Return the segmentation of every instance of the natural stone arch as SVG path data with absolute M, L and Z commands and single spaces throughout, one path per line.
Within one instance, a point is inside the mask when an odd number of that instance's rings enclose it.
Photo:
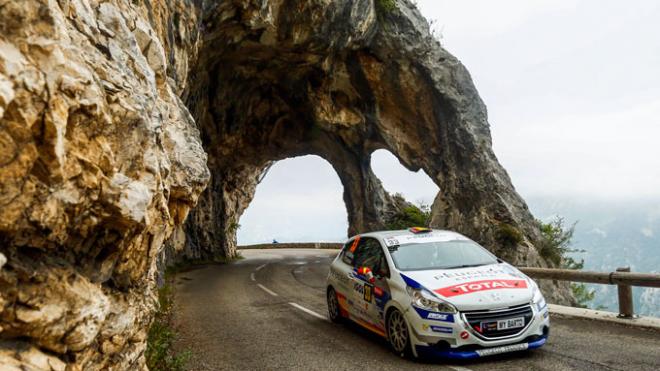
M 542 262 L 530 243 L 539 237 L 533 218 L 492 151 L 486 111 L 465 68 L 430 37 L 427 24 L 407 2 L 399 3 L 401 12 L 379 11 L 371 1 L 336 4 L 332 10 L 310 1 L 293 11 L 284 5 L 275 12 L 269 3 L 260 8 L 233 9 L 239 14 L 219 25 L 208 35 L 189 88 L 186 101 L 202 132 L 202 138 L 208 153 L 212 179 L 210 186 L 187 222 L 189 241 L 207 254 L 234 255 L 235 239 L 230 227 L 252 197 L 256 180 L 269 161 L 296 155 L 315 154 L 327 159 L 335 168 L 344 186 L 351 233 L 381 228 L 389 199 L 369 165 L 370 152 L 379 148 L 389 149 L 410 170 L 423 169 L 442 190 L 433 205 L 433 226 L 460 231 L 496 250 L 515 262 Z M 505 224 L 519 229 L 524 239 L 516 246 L 501 246 L 497 238 L 498 227 Z M 317 27 L 304 27 L 309 16 L 318 17 Z M 241 36 L 229 40 L 221 33 L 230 30 Z M 219 13 L 209 13 L 208 19 L 216 19 Z M 339 33 L 327 34 L 339 24 Z
M 427 24 L 409 0 L 396 0 L 394 9 L 379 7 L 380 1 L 290 0 L 64 1 L 27 0 L 5 2 L 0 8 L 0 181 L 0 325 L 2 332 L 0 363 L 28 368 L 43 364 L 76 369 L 144 369 L 145 338 L 156 304 L 154 293 L 157 261 L 166 240 L 173 255 L 183 248 L 193 257 L 222 255 L 231 257 L 236 251 L 232 226 L 253 195 L 257 178 L 270 161 L 303 154 L 318 154 L 331 162 L 342 179 L 352 231 L 378 229 L 389 199 L 365 160 L 375 148 L 387 148 L 411 169 L 423 168 L 442 190 L 433 207 L 433 225 L 459 231 L 498 251 L 513 263 L 546 265 L 531 244 L 539 238 L 534 220 L 492 152 L 486 112 L 466 69 L 431 37 Z M 521 232 L 522 239 L 509 245 L 500 244 L 496 234 L 501 223 Z M 570 298 L 565 286 L 549 292 L 550 299 Z

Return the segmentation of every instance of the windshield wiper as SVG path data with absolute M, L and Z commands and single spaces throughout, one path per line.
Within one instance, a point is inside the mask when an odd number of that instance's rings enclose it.
M 491 263 L 480 263 L 478 264 L 469 264 L 454 266 L 442 268 L 443 269 L 455 269 L 464 268 L 481 266 L 485 265 L 489 265 Z

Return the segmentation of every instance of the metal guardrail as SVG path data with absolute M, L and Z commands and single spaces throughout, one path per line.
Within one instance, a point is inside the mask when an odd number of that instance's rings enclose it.
M 546 279 L 586 283 L 617 285 L 618 289 L 619 318 L 635 318 L 633 305 L 632 286 L 660 288 L 660 274 L 636 273 L 630 272 L 630 267 L 617 268 L 616 272 L 609 272 L 611 273 L 562 269 L 535 268 L 529 267 L 518 267 L 522 272 L 531 277 L 537 279 Z
M 636 273 L 630 272 L 630 267 L 617 268 L 616 272 L 601 272 L 561 269 L 557 269 L 526 267 L 516 267 L 529 276 L 536 279 L 545 279 L 585 283 L 589 283 L 613 285 L 617 285 L 618 289 L 619 317 L 628 319 L 635 318 L 633 305 L 632 286 L 645 287 L 660 288 L 660 274 Z M 237 247 L 241 249 L 296 248 L 335 249 L 340 249 L 343 245 L 339 243 L 315 243 L 286 243 L 247 245 Z

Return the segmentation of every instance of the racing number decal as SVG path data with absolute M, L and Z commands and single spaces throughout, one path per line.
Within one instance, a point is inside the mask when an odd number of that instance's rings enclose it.
M 364 300 L 368 302 L 371 302 L 372 300 L 372 292 L 373 286 L 368 285 L 364 285 Z

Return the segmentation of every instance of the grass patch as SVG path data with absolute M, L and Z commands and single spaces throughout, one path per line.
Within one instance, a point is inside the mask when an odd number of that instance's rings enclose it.
M 145 355 L 148 368 L 152 371 L 182 371 L 186 370 L 186 364 L 192 354 L 188 349 L 177 353 L 173 348 L 174 342 L 178 334 L 172 326 L 173 296 L 174 296 L 173 287 L 174 278 L 176 274 L 190 269 L 196 266 L 208 264 L 226 264 L 232 261 L 243 259 L 243 255 L 237 254 L 234 258 L 218 257 L 212 259 L 186 260 L 181 261 L 166 268 L 164 276 L 164 285 L 158 289 L 158 297 L 159 307 L 148 333 L 147 348 Z
M 158 295 L 159 307 L 148 333 L 147 348 L 145 356 L 148 368 L 153 371 L 182 371 L 186 369 L 186 364 L 191 355 L 189 350 L 178 352 L 174 351 L 173 346 L 177 334 L 171 325 L 171 318 L 173 303 L 172 274 L 166 274 L 166 282 L 158 291 Z
M 503 223 L 498 226 L 496 233 L 496 239 L 502 246 L 507 247 L 514 247 L 523 241 L 523 236 L 521 232 L 517 228 L 512 225 L 505 223 Z

